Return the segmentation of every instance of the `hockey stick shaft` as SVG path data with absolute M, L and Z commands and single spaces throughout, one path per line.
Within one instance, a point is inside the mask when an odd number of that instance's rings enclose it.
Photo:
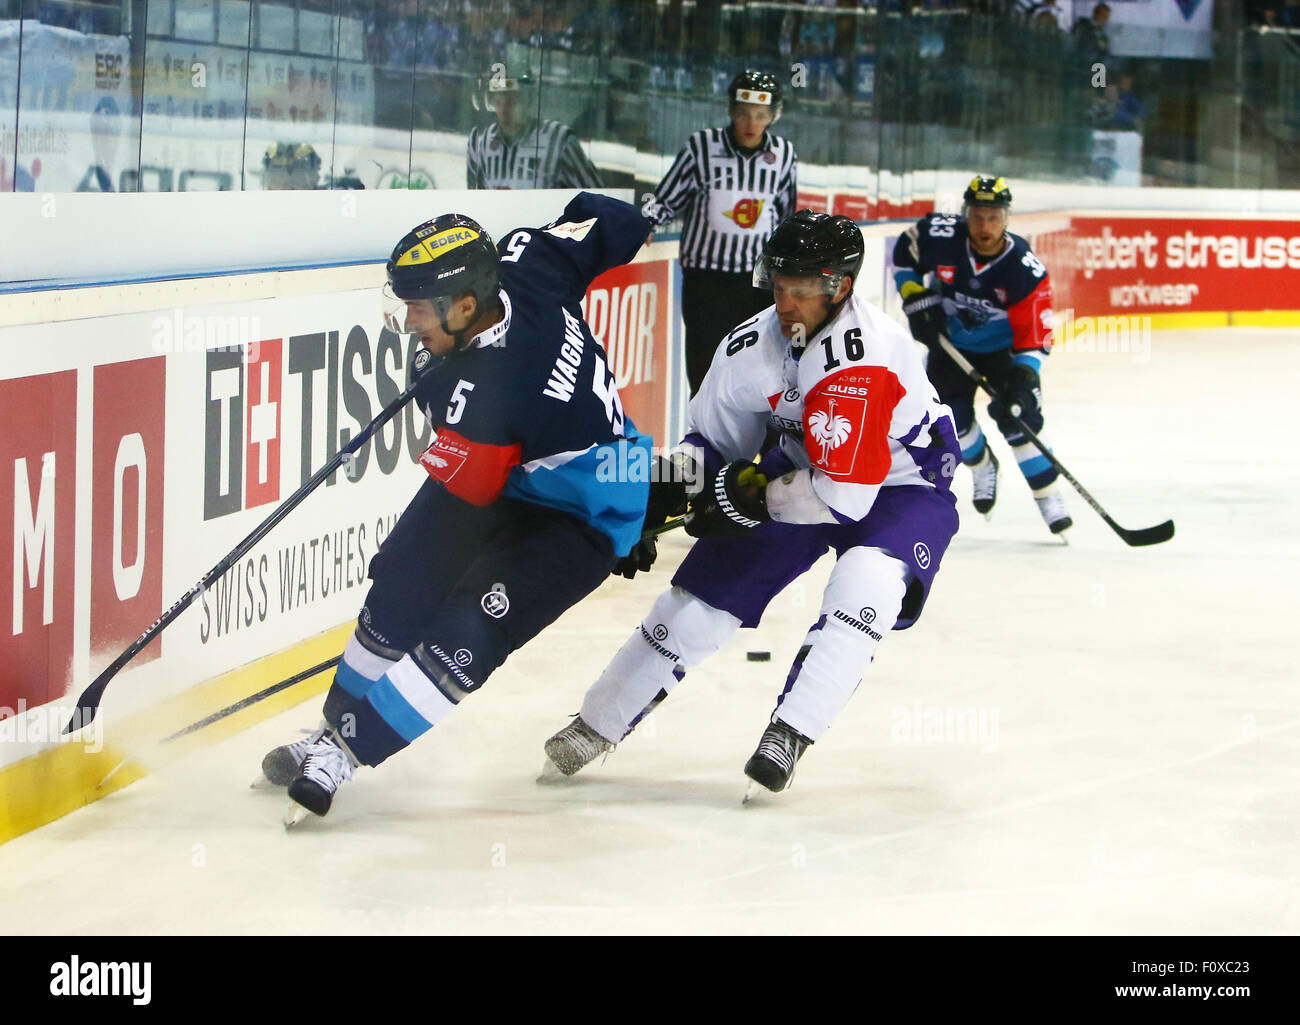
M 686 515 L 681 516 L 669 519 L 659 526 L 654 528 L 649 529 L 643 532 L 641 541 L 652 539 L 685 525 L 689 517 Z
M 399 413 L 413 397 L 423 377 L 422 371 L 406 389 L 291 496 L 283 502 L 230 552 L 222 559 L 109 665 L 102 671 L 80 696 L 77 707 L 63 732 L 68 733 L 87 725 L 94 720 L 105 690 L 111 680 L 141 651 L 244 555 L 313 491 L 367 443 L 373 435 Z
M 342 660 L 340 654 L 302 671 L 213 713 L 163 738 L 160 743 L 167 743 L 196 732 L 252 705 L 283 691 L 296 684 L 335 667 Z M 643 541 L 685 525 L 687 517 L 681 516 L 667 521 L 659 527 L 644 532 L 642 536 Z
M 1050 463 L 1078 492 L 1093 509 L 1129 546 L 1142 546 L 1160 543 L 1168 540 L 1174 536 L 1174 524 L 1171 519 L 1152 527 L 1135 530 L 1124 528 L 1115 521 L 1100 504 L 1071 473 L 1017 414 L 1009 409 L 1008 414 L 1012 420 Z M 951 342 L 947 337 L 941 334 L 938 339 L 944 351 L 969 377 L 995 401 L 1002 402 L 1002 398 L 983 374 L 979 372 Z

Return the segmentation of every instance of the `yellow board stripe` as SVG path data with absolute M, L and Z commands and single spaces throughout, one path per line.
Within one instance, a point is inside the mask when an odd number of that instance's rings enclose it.
M 1143 314 L 1127 314 L 1115 313 L 1085 314 L 1075 311 L 1074 320 L 1087 316 L 1094 320 L 1104 318 L 1111 322 L 1121 318 L 1126 319 L 1134 329 L 1141 328 L 1143 321 L 1148 321 L 1151 329 L 1162 330 L 1216 328 L 1232 326 L 1251 327 L 1300 327 L 1300 310 L 1267 310 L 1255 311 L 1176 312 Z
M 1233 326 L 1273 327 L 1291 327 L 1300 326 L 1300 311 L 1288 310 L 1268 310 L 1264 311 L 1247 311 L 1235 312 L 1230 315 Z
M 320 673 L 160 748 L 159 740 L 297 673 L 339 654 L 356 627 L 350 622 L 195 687 L 113 725 L 111 737 L 97 753 L 88 753 L 80 742 L 67 742 L 0 769 L 0 843 L 53 821 L 148 775 L 149 768 L 129 755 L 144 752 L 151 766 L 227 738 L 325 691 L 333 677 L 332 671 Z M 250 779 L 258 767 L 250 766 Z

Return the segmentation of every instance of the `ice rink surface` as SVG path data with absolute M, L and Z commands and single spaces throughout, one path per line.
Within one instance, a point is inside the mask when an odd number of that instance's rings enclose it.
M 538 786 L 542 742 L 578 709 L 582 695 L 667 582 L 689 539 L 670 537 L 651 576 L 609 582 L 521 653 L 417 745 L 343 788 L 329 817 L 284 832 L 282 793 L 248 790 L 264 752 L 317 720 L 317 701 L 170 764 L 129 788 L 0 848 L 0 928 L 9 933 L 1077 933 L 1286 933 L 1300 932 L 1300 707 L 1297 697 L 1297 508 L 1300 486 L 1291 385 L 1300 378 L 1300 346 L 1287 330 L 1155 332 L 1145 362 L 1128 353 L 1056 353 L 1044 375 L 1048 436 L 1062 460 L 1122 525 L 1141 528 L 1174 517 L 1177 538 L 1156 548 L 1128 549 L 1063 481 L 1075 522 L 1067 548 L 1049 536 L 1002 440 L 1003 484 L 991 523 L 971 512 L 969 472 L 957 476 L 962 522 L 920 624 L 888 638 L 845 713 L 802 761 L 792 790 L 741 806 L 744 762 L 755 747 L 803 634 L 815 617 L 829 561 L 778 597 L 765 621 L 699 669 L 615 752 L 565 785 Z M 748 663 L 745 652 L 771 650 L 770 663 Z

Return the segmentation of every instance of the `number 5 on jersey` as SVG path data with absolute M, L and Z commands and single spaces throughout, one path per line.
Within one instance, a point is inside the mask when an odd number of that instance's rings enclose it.
M 445 423 L 449 425 L 458 423 L 463 416 L 469 392 L 473 390 L 474 384 L 461 378 L 454 389 L 450 399 L 445 418 Z

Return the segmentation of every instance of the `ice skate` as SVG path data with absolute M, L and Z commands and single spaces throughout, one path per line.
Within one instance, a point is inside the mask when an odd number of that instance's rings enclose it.
M 266 754 L 262 763 L 262 776 L 252 782 L 251 787 L 257 789 L 273 787 L 287 787 L 297 775 L 309 747 L 318 742 L 330 726 L 323 720 L 315 730 L 305 729 L 299 731 L 306 735 L 304 739 L 285 745 L 279 746 Z
M 984 456 L 978 463 L 971 467 L 973 476 L 973 504 L 977 512 L 989 519 L 996 500 L 999 464 L 991 448 L 986 446 Z
M 334 730 L 326 730 L 318 741 L 309 746 L 296 777 L 290 782 L 288 792 L 292 802 L 285 816 L 286 828 L 303 819 L 302 808 L 322 818 L 330 809 L 333 797 L 342 783 L 352 778 L 358 763 Z
M 1045 523 L 1053 534 L 1058 535 L 1072 526 L 1072 521 L 1059 490 L 1055 484 L 1035 494 L 1035 500 Z M 1069 543 L 1062 535 L 1061 541 Z
M 778 719 L 772 721 L 765 731 L 755 752 L 747 762 L 744 768 L 745 775 L 751 780 L 772 792 L 781 792 L 789 786 L 793 778 L 796 763 L 812 742 Z M 748 802 L 757 791 L 751 784 L 745 796 L 744 803 Z
M 538 782 L 556 782 L 563 778 L 572 776 L 596 758 L 611 751 L 614 746 L 577 716 L 566 726 L 545 742 L 544 747 L 547 758 Z

